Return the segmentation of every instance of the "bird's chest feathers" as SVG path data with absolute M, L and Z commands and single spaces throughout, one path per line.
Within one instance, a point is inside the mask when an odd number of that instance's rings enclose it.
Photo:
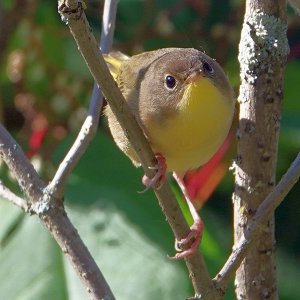
M 232 108 L 229 99 L 225 99 L 218 90 L 208 79 L 200 78 L 199 80 L 187 86 L 182 99 L 178 104 L 176 113 L 173 116 L 161 123 L 155 122 L 149 125 L 150 140 L 155 152 L 159 152 L 164 155 L 167 161 L 168 169 L 174 171 L 185 171 L 189 169 L 195 168 L 203 164 L 214 154 L 225 138 L 228 132 L 231 123 L 232 115 Z

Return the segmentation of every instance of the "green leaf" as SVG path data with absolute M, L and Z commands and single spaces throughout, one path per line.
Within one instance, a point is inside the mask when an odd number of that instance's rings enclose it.
M 77 197 L 78 193 L 82 193 L 81 188 L 84 187 L 88 189 L 88 198 L 98 200 L 93 203 L 87 203 L 86 207 L 82 206 L 71 205 L 70 217 L 78 229 L 88 246 L 110 285 L 117 299 L 132 299 L 136 298 L 147 299 L 171 299 L 178 296 L 183 299 L 189 294 L 188 290 L 189 284 L 184 270 L 177 264 L 167 259 L 165 250 L 159 247 L 143 232 L 140 224 L 133 223 L 121 209 L 117 207 L 114 199 L 127 202 L 126 194 L 116 192 L 112 194 L 113 198 L 106 196 L 99 195 L 99 190 L 96 185 L 84 183 L 79 186 L 75 180 L 72 185 L 72 192 L 68 194 L 73 198 Z M 66 272 L 67 276 L 67 283 L 71 299 L 83 299 L 85 292 L 74 273 L 73 269 L 67 264 Z M 111 194 L 111 191 L 102 187 L 102 191 L 104 195 Z M 154 225 L 154 230 L 159 230 L 159 225 Z M 146 211 L 141 217 L 148 218 Z M 111 204 L 106 199 L 111 200 Z
M 64 272 L 62 267 L 62 263 L 61 253 L 57 246 L 53 241 L 51 237 L 42 227 L 36 217 L 30 217 L 26 216 L 18 225 L 9 239 L 1 248 L 0 263 L 0 290 L 2 299 L 12 300 L 65 299 L 66 292 L 64 282 Z M 1 213 L 1 220 L 4 215 L 3 210 L 9 211 L 14 210 L 17 215 L 20 209 L 14 207 L 10 204 L 0 201 Z

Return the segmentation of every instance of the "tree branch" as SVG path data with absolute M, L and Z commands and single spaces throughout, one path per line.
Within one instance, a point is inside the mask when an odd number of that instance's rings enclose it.
M 67 23 L 81 53 L 94 79 L 100 87 L 119 123 L 123 127 L 132 146 L 140 159 L 140 161 L 146 175 L 151 179 L 155 174 L 155 170 L 150 167 L 155 165 L 156 160 L 150 146 L 137 122 L 133 116 L 123 96 L 117 87 L 100 52 L 82 9 L 82 5 L 75 0 L 64 0 L 59 9 L 63 20 Z M 163 212 L 165 215 L 177 240 L 181 239 L 187 235 L 189 231 L 189 227 L 168 184 L 166 183 L 159 189 L 155 189 L 155 193 L 158 199 Z M 210 278 L 202 256 L 199 253 L 186 261 L 196 294 L 201 294 L 207 290 L 213 284 Z M 210 299 L 214 299 L 214 293 L 211 293 Z
M 236 243 L 246 235 L 252 219 L 259 206 L 275 186 L 275 176 L 276 170 L 283 90 L 283 80 L 284 68 L 289 50 L 286 33 L 287 29 L 286 16 L 286 0 L 247 0 L 244 20 L 239 48 L 239 59 L 241 70 L 240 74 L 241 80 L 240 91 L 238 99 L 240 104 L 237 156 L 235 170 L 235 191 L 233 195 L 234 211 L 234 238 Z M 269 218 L 259 225 L 262 229 L 256 239 L 252 239 L 252 251 L 248 253 L 236 272 L 235 284 L 236 294 L 239 299 L 245 298 L 253 300 L 267 298 L 271 300 L 279 298 L 277 294 L 275 251 L 274 216 L 269 214 Z
M 103 103 L 103 96 L 96 83 L 95 82 L 93 89 L 88 114 L 74 143 L 61 163 L 53 179 L 47 188 L 49 193 L 52 194 L 56 198 L 62 198 L 67 180 L 69 176 L 88 147 L 97 131 L 100 116 Z M 111 49 L 113 39 L 117 6 L 117 0 L 106 0 L 104 4 L 102 28 L 100 47 L 105 54 Z M 93 62 L 97 65 L 97 60 Z
M 0 155 L 9 168 L 12 173 L 17 180 L 19 185 L 24 192 L 30 199 L 34 199 L 34 203 L 43 198 L 43 191 L 46 186 L 44 182 L 41 179 L 28 159 L 25 155 L 21 148 L 17 143 L 10 135 L 1 123 L 0 126 Z
M 18 196 L 5 186 L 3 184 L 1 180 L 0 181 L 0 197 L 12 203 L 23 210 L 24 212 L 29 213 L 33 211 L 30 209 L 30 205 L 28 204 L 26 200 Z
M 214 279 L 217 287 L 224 290 L 228 282 L 234 274 L 247 253 L 251 249 L 252 241 L 259 235 L 260 229 L 260 225 L 264 223 L 281 203 L 292 188 L 298 181 L 300 176 L 300 152 L 288 170 L 274 189 L 261 204 L 258 208 L 257 211 L 249 223 L 245 232 L 238 242 L 234 245 L 233 250 L 227 261 L 221 270 Z

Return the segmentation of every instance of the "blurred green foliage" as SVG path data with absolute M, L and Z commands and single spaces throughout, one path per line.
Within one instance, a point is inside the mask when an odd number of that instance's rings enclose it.
M 70 178 L 66 194 L 68 212 L 108 280 L 118 299 L 182 299 L 191 295 L 192 291 L 184 264 L 170 262 L 165 255 L 174 253 L 172 235 L 152 193 L 138 194 L 142 187 L 140 183 L 141 171 L 135 169 L 113 144 L 109 136 L 105 122 L 101 121 L 98 135 Z M 86 114 L 93 81 L 66 26 L 61 21 L 57 12 L 57 2 L 52 0 L 36 1 L 23 1 L 23 8 L 15 7 L 21 1 L 5 0 L 0 5 L 0 16 L 6 27 L 0 33 L 0 119 L 21 145 L 46 181 L 50 180 L 57 166 L 73 140 Z M 223 65 L 233 85 L 238 93 L 239 75 L 237 52 L 244 8 L 240 1 L 218 0 L 189 1 L 151 0 L 120 0 L 118 8 L 114 47 L 128 54 L 164 47 L 192 47 L 203 49 Z M 84 291 L 74 274 L 71 267 L 47 232 L 39 224 L 36 217 L 30 218 L 8 203 L 0 201 L 0 298 L 8 300 L 25 299 L 86 299 Z M 278 179 L 284 173 L 300 148 L 300 90 L 298 86 L 300 67 L 300 20 L 289 10 L 289 37 L 291 52 L 286 69 L 284 100 L 278 162 Z M 300 298 L 299 278 L 300 232 L 300 208 L 297 201 L 300 191 L 299 183 L 276 212 L 276 233 L 278 244 L 278 270 L 280 299 L 295 300 Z M 232 242 L 231 219 L 231 195 L 233 188 L 233 177 L 229 173 L 201 212 L 206 226 L 202 247 L 212 275 L 216 273 L 230 252 Z M 88 1 L 87 15 L 96 36 L 99 37 L 103 1 Z M 5 167 L 1 165 L 1 179 L 14 190 L 19 191 Z M 231 285 L 226 299 L 233 299 L 233 289 Z

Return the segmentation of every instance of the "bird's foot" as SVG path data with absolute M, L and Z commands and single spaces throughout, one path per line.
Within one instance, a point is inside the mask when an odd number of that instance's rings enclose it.
M 188 258 L 192 257 L 196 253 L 202 238 L 203 228 L 203 223 L 200 218 L 190 227 L 190 231 L 187 236 L 178 241 L 177 239 L 175 242 L 175 248 L 177 252 L 173 257 L 169 257 L 170 259 L 177 260 Z
M 144 192 L 151 188 L 160 188 L 166 179 L 166 172 L 167 168 L 166 161 L 164 157 L 164 156 L 159 153 L 158 152 L 155 156 L 157 160 L 157 164 L 153 167 L 149 167 L 152 169 L 156 170 L 156 175 L 155 173 L 154 177 L 150 178 L 148 176 L 144 175 L 142 179 L 143 184 L 147 187 L 146 188 L 144 191 L 141 192 Z

